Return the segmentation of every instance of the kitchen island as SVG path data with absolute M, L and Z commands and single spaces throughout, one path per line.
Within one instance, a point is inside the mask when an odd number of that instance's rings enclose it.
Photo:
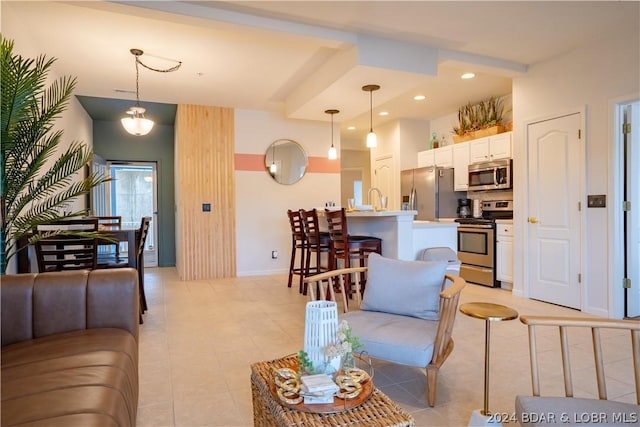
M 413 221 L 417 211 L 413 210 L 400 210 L 394 211 L 389 210 L 385 211 L 347 211 L 348 230 L 350 235 L 365 235 L 382 238 L 382 255 L 389 258 L 408 260 L 415 260 L 417 255 L 420 250 L 431 247 L 449 247 L 457 252 L 457 223 L 452 221 Z M 321 228 L 326 229 L 326 221 L 321 221 Z M 324 209 L 318 209 L 320 216 L 323 217 Z
M 431 247 L 448 247 L 457 253 L 457 229 L 459 224 L 452 219 L 444 219 L 437 221 L 413 221 L 413 259 L 423 249 Z

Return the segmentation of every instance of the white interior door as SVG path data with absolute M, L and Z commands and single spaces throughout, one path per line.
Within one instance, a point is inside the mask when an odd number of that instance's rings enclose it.
M 528 226 L 529 246 L 529 275 L 530 297 L 537 299 L 577 309 L 581 309 L 581 214 L 579 206 L 581 202 L 581 177 L 584 169 L 578 133 L 581 125 L 581 114 L 574 114 L 531 124 L 527 128 L 528 158 L 529 210 Z
M 385 155 L 375 159 L 375 164 L 373 182 L 373 186 L 379 189 L 383 196 L 388 196 L 388 209 L 398 209 L 398 204 L 393 190 L 394 186 L 394 178 L 393 155 Z M 372 202 L 376 200 L 374 195 L 372 195 Z
M 626 289 L 626 317 L 640 317 L 640 101 L 626 106 L 625 117 L 625 123 L 630 125 L 625 135 L 626 153 L 626 191 L 625 200 L 629 202 L 631 207 L 625 214 L 626 230 L 626 276 L 630 281 L 630 287 Z

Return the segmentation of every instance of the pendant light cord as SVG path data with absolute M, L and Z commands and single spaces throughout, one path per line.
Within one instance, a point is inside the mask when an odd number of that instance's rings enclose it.
M 138 62 L 138 58 L 136 55 L 136 63 L 135 61 L 136 69 L 136 106 L 139 107 L 140 107 L 139 93 L 139 70 L 138 66 L 139 60 Z
M 331 113 L 331 147 L 334 147 L 334 123 L 333 119 L 334 117 L 334 113 Z
M 178 63 L 174 66 L 166 69 L 158 69 L 147 65 L 142 62 L 140 58 L 144 53 L 142 50 L 133 48 L 135 49 L 130 49 L 130 51 L 134 56 L 135 60 L 136 72 L 136 107 L 140 107 L 139 90 L 139 65 L 141 65 L 145 68 L 156 72 L 163 73 L 167 73 L 175 71 L 179 69 L 182 65 L 182 61 L 178 61 L 166 58 L 158 57 L 156 55 L 156 58 L 168 61 L 172 61 Z
M 372 95 L 373 91 L 370 91 L 370 132 L 373 132 L 372 125 Z
M 157 69 L 152 67 L 145 64 L 140 60 L 138 56 L 136 56 L 136 63 L 138 63 L 149 70 L 161 73 L 165 73 L 172 72 L 177 70 L 181 67 L 182 63 L 181 61 L 170 60 L 170 61 L 174 61 L 178 64 L 174 66 L 167 69 Z

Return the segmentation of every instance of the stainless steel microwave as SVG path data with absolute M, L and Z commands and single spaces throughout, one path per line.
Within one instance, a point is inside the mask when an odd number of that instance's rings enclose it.
M 468 191 L 501 190 L 512 189 L 512 159 L 501 159 L 492 161 L 472 164 L 468 166 Z

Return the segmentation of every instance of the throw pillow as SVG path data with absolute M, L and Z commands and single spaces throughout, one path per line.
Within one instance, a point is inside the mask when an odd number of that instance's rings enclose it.
M 428 320 L 439 320 L 439 296 L 442 286 L 447 263 L 443 261 L 407 261 L 385 258 L 378 254 L 373 253 L 368 256 L 368 270 L 366 286 L 360 310 L 384 312 L 410 316 Z

